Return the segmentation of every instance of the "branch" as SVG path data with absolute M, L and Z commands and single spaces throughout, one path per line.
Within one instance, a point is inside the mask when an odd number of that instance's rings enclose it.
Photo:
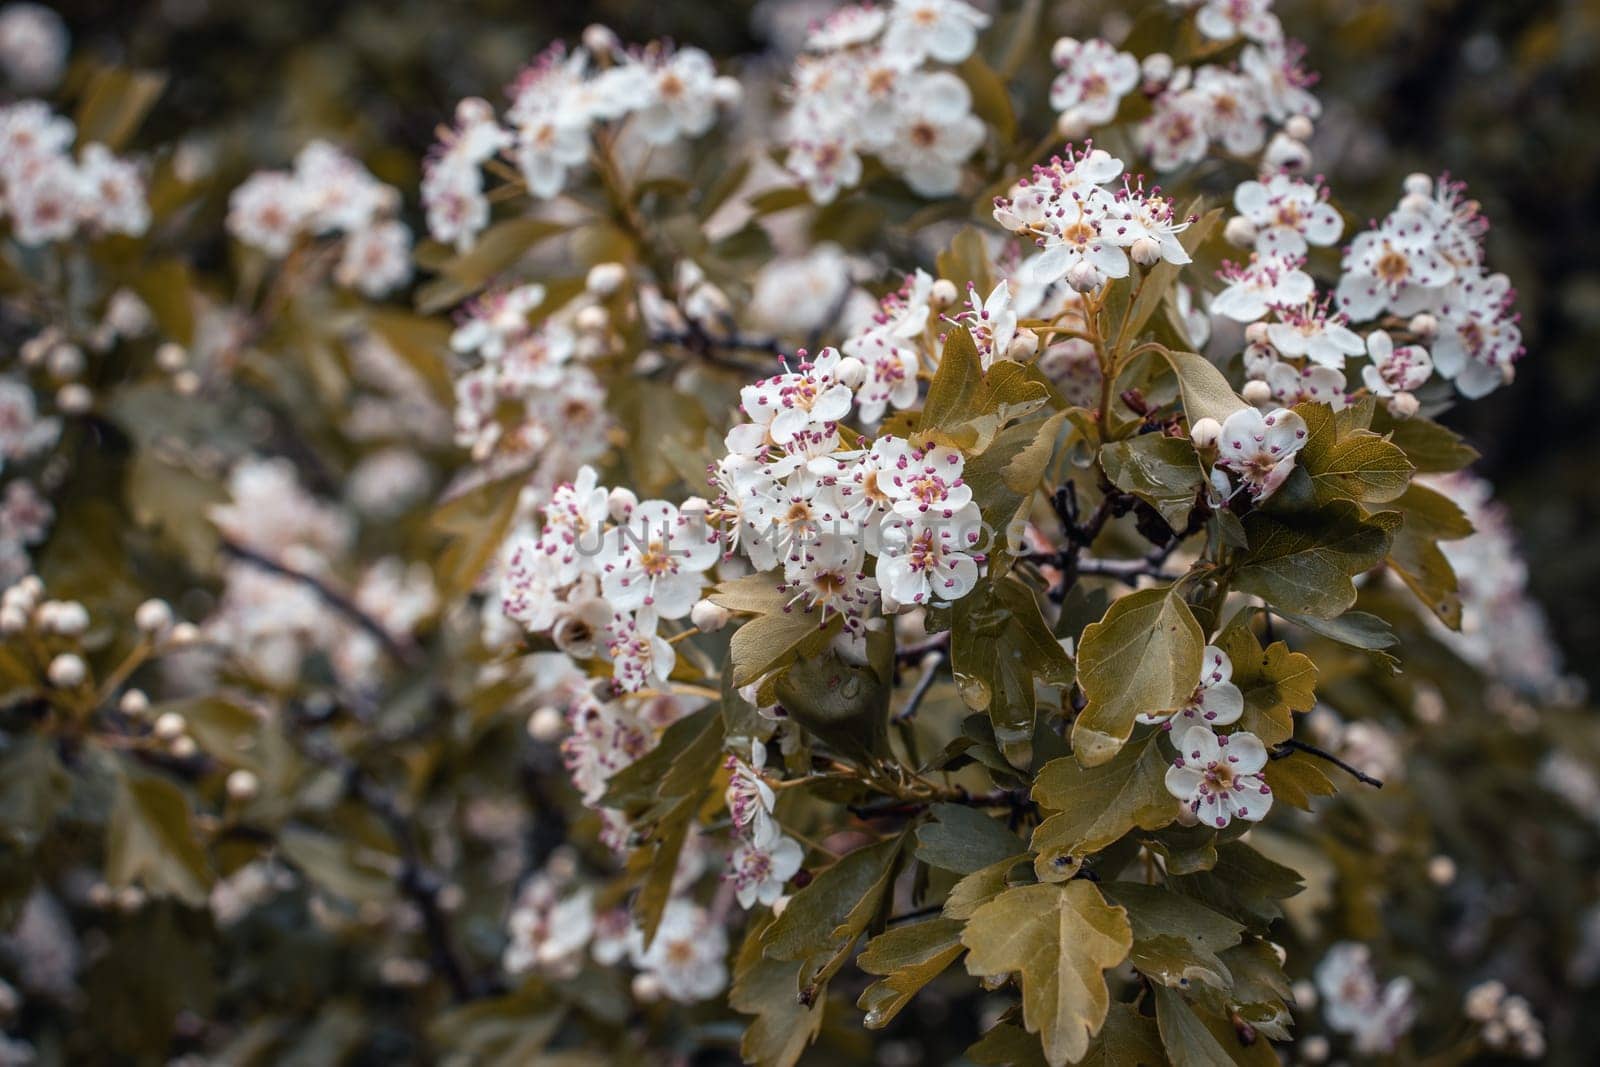
M 222 551 L 228 556 L 284 578 L 298 582 L 313 590 L 325 603 L 374 638 L 391 658 L 403 666 L 412 667 L 418 665 L 419 661 L 415 648 L 402 644 L 390 631 L 351 600 L 316 577 L 289 567 L 282 563 L 252 549 L 225 539 L 221 543 Z
M 937 675 L 944 658 L 943 651 L 930 651 L 924 656 L 922 673 L 907 700 L 905 707 L 893 717 L 892 721 L 897 724 L 907 722 L 913 719 Z
M 1310 744 L 1292 738 L 1282 742 L 1278 748 L 1271 755 L 1272 760 L 1284 758 L 1298 751 L 1326 760 L 1345 771 L 1362 783 L 1381 789 L 1384 782 L 1361 771 L 1329 752 Z

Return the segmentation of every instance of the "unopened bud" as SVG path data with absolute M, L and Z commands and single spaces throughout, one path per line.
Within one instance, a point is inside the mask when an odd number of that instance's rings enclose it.
M 590 269 L 586 277 L 586 289 L 592 295 L 602 298 L 611 296 L 620 290 L 627 280 L 627 268 L 621 263 L 612 261 L 597 264 Z
M 729 76 L 719 76 L 712 83 L 712 95 L 718 104 L 724 107 L 735 107 L 742 101 L 744 94 L 743 84 L 737 79 Z
M 1085 293 L 1092 292 L 1100 286 L 1102 279 L 1100 271 L 1092 264 L 1086 260 L 1079 260 L 1066 272 L 1066 279 L 1070 287 L 1078 292 Z
M 150 707 L 149 698 L 142 689 L 129 689 L 121 697 L 119 703 L 119 710 L 125 715 L 132 717 L 138 717 L 144 715 Z
M 115 903 L 119 910 L 130 913 L 139 911 L 146 903 L 147 897 L 145 893 L 140 887 L 129 885 L 121 888 L 116 894 Z
M 652 1003 L 660 999 L 662 992 L 661 980 L 656 975 L 649 973 L 639 973 L 634 976 L 631 983 L 631 991 L 635 1000 L 641 1003 Z
M 1024 328 L 1017 331 L 1007 349 L 1006 358 L 1015 361 L 1020 361 L 1028 359 L 1039 349 L 1039 337 L 1033 330 Z
M 188 354 L 184 347 L 174 342 L 165 342 L 158 347 L 155 354 L 155 360 L 158 368 L 169 375 L 184 369 L 188 361 Z
M 1253 322 L 1246 326 L 1245 335 L 1247 341 L 1252 344 L 1268 344 L 1270 335 L 1268 324 L 1261 322 Z
M 1406 420 L 1416 415 L 1420 407 L 1420 403 L 1413 393 L 1401 391 L 1388 399 L 1387 406 L 1389 413 L 1397 419 Z
M 186 731 L 186 721 L 180 713 L 168 711 L 161 714 L 154 724 L 153 731 L 156 738 L 163 741 L 173 741 L 183 736 Z
M 1408 324 L 1409 331 L 1418 339 L 1425 341 L 1432 340 L 1438 333 L 1438 321 L 1434 315 L 1427 313 L 1419 313 L 1411 318 Z
M 839 382 L 852 389 L 858 389 L 866 377 L 866 366 L 859 358 L 848 356 L 840 360 L 836 368 L 835 374 Z
M 1190 439 L 1196 448 L 1204 450 L 1214 448 L 1220 438 L 1222 429 L 1221 425 L 1215 418 L 1203 417 L 1190 424 Z
M 1253 380 L 1245 383 L 1241 393 L 1244 400 L 1253 406 L 1261 406 L 1272 400 L 1272 391 L 1266 382 L 1258 380 Z
M 182 370 L 173 376 L 172 383 L 173 389 L 178 395 L 188 397 L 197 395 L 200 391 L 202 383 L 199 375 L 192 370 Z
M 1141 76 L 1147 88 L 1159 86 L 1164 83 L 1172 76 L 1175 66 L 1174 61 L 1170 54 L 1162 52 L 1155 52 L 1145 57 L 1141 62 Z
M 54 687 L 65 689 L 75 688 L 83 683 L 87 677 L 87 666 L 81 657 L 72 653 L 64 653 L 53 657 L 47 669 L 47 678 Z
M 960 298 L 960 291 L 954 282 L 948 279 L 940 278 L 934 282 L 930 289 L 929 304 L 935 310 L 942 310 L 954 305 Z
M 596 56 L 609 56 L 621 48 L 620 40 L 614 31 L 598 22 L 586 27 L 581 35 L 584 47 Z
M 54 379 L 62 382 L 74 380 L 82 374 L 85 366 L 84 352 L 75 344 L 59 344 L 52 349 L 47 360 L 47 368 Z
M 1055 42 L 1051 51 L 1051 59 L 1053 64 L 1058 67 L 1066 67 L 1076 55 L 1081 46 L 1079 41 L 1070 37 L 1062 37 Z
M 1331 1053 L 1331 1045 L 1327 1038 L 1321 1035 L 1309 1035 L 1299 1042 L 1299 1048 L 1302 1058 L 1306 1063 L 1315 1065 L 1326 1062 Z
M 1429 213 L 1433 203 L 1432 199 L 1428 196 L 1415 193 L 1408 193 L 1401 200 L 1397 209 L 1402 213 L 1416 215 Z
M 172 756 L 181 760 L 186 760 L 195 756 L 199 749 L 193 738 L 186 735 L 176 738 L 171 742 L 169 750 Z
M 65 413 L 74 415 L 87 413 L 93 406 L 93 394 L 88 387 L 80 383 L 72 383 L 62 387 L 56 394 L 55 401 L 58 408 Z
M 1284 132 L 1290 137 L 1303 143 L 1308 142 L 1314 134 L 1314 127 L 1310 118 L 1304 115 L 1296 115 L 1289 118 L 1284 125 Z
M 608 513 L 613 520 L 620 523 L 625 522 L 638 503 L 638 497 L 632 490 L 620 486 L 611 490 L 608 499 Z
M 197 643 L 200 637 L 200 631 L 193 623 L 181 622 L 172 627 L 169 640 L 173 646 L 184 647 Z
M 1269 168 L 1291 173 L 1301 173 L 1310 167 L 1312 158 L 1309 148 L 1302 142 L 1280 132 L 1269 143 L 1264 155 L 1264 161 Z
M 56 602 L 50 628 L 54 633 L 69 637 L 80 637 L 89 629 L 90 618 L 86 608 L 81 603 L 74 601 Z
M 1468 990 L 1464 1000 L 1463 1010 L 1468 1018 L 1480 1022 L 1486 1022 L 1497 1015 L 1506 996 L 1506 987 L 1499 980 L 1489 980 L 1474 986 Z
M 1232 217 L 1225 226 L 1224 233 L 1225 240 L 1233 246 L 1242 248 L 1253 247 L 1258 235 L 1257 226 L 1243 215 Z
M 1427 869 L 1428 878 L 1435 885 L 1441 887 L 1447 886 L 1455 881 L 1457 874 L 1457 866 L 1451 857 L 1444 855 L 1436 855 L 1430 859 Z
M 1406 194 L 1426 198 L 1433 196 L 1433 179 L 1427 174 L 1415 171 L 1404 179 L 1403 187 Z
M 28 623 L 28 614 L 20 605 L 8 602 L 0 606 L 0 633 L 8 636 L 21 633 L 27 629 Z
M 252 800 L 258 795 L 260 783 L 257 775 L 248 769 L 241 768 L 233 771 L 228 775 L 225 784 L 227 795 L 234 801 L 243 803 Z
M 1070 108 L 1059 116 L 1056 123 L 1056 129 L 1059 136 L 1069 142 L 1077 142 L 1086 138 L 1091 131 L 1092 126 L 1086 119 L 1080 108 Z
M 545 744 L 552 744 L 559 740 L 567 730 L 565 717 L 559 709 L 553 706 L 545 705 L 536 709 L 529 718 L 526 729 L 533 740 Z
M 705 633 L 715 632 L 724 628 L 730 620 L 730 611 L 708 599 L 702 599 L 693 606 L 690 617 L 696 628 Z
M 1148 236 L 1144 236 L 1135 240 L 1129 250 L 1131 257 L 1135 263 L 1143 267 L 1151 267 L 1162 259 L 1160 242 Z
M 172 611 L 167 602 L 158 598 L 145 600 L 136 610 L 134 619 L 137 629 L 148 635 L 162 633 L 172 624 L 173 618 Z

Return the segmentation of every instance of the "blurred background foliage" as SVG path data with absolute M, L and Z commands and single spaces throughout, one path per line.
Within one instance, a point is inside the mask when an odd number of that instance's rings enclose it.
M 1600 681 L 1600 659 L 1586 653 L 1600 642 L 1600 615 L 1589 600 L 1600 583 L 1600 541 L 1589 535 L 1600 515 L 1600 452 L 1594 412 L 1600 393 L 1600 263 L 1593 251 L 1600 242 L 1600 107 L 1600 1 L 1588 0 L 1282 0 L 1278 10 L 1291 33 L 1305 41 L 1331 111 L 1319 127 L 1316 154 L 1352 214 L 1365 218 L 1385 211 L 1402 176 L 1415 169 L 1443 170 L 1466 181 L 1494 221 L 1488 256 L 1518 285 L 1528 357 L 1514 386 L 1446 418 L 1483 452 L 1479 468 L 1513 510 L 1530 561 L 1533 590 L 1547 606 L 1569 665 L 1592 685 Z M 668 36 L 753 63 L 771 62 L 761 53 L 831 3 L 712 0 L 653 4 L 623 0 L 529 4 L 514 0 L 327 2 L 319 0 L 78 0 L 54 5 L 70 23 L 80 53 L 169 72 L 172 79 L 142 138 L 151 143 L 198 131 L 218 148 L 223 169 L 242 177 L 256 167 L 282 165 L 311 135 L 335 136 L 386 181 L 412 191 L 435 125 L 464 94 L 495 97 L 528 58 L 554 38 L 575 38 L 590 21 L 606 22 L 626 41 Z M 1121 4 L 1094 1 L 1057 5 L 1053 21 L 1081 33 L 1099 19 L 1114 32 Z

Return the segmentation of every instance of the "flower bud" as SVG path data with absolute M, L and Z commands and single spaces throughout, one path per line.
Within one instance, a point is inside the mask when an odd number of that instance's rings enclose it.
M 1406 194 L 1426 198 L 1433 196 L 1433 180 L 1430 175 L 1415 171 L 1404 179 L 1403 187 Z
M 1265 381 L 1253 380 L 1245 383 L 1241 395 L 1245 401 L 1253 406 L 1261 406 L 1271 401 L 1272 397 L 1271 389 Z
M 1310 117 L 1303 115 L 1291 116 L 1284 124 L 1284 133 L 1295 140 L 1305 143 L 1310 140 L 1314 132 L 1314 127 Z
M 1454 882 L 1457 875 L 1457 866 L 1451 857 L 1441 854 L 1431 858 L 1427 867 L 1428 879 L 1435 885 L 1441 887 L 1447 886 Z
M 90 618 L 86 608 L 81 603 L 74 601 L 57 602 L 55 614 L 51 629 L 59 635 L 70 637 L 81 637 L 90 626 Z
M 140 717 L 148 711 L 150 704 L 148 697 L 142 689 L 128 689 L 119 700 L 119 710 L 125 715 L 132 717 Z
M 1081 109 L 1072 108 L 1059 115 L 1056 124 L 1056 129 L 1059 136 L 1069 142 L 1076 142 L 1084 140 L 1091 131 L 1092 126 L 1084 117 Z
M 94 398 L 89 388 L 81 383 L 71 383 L 58 390 L 55 398 L 56 406 L 65 413 L 74 415 L 86 413 L 92 409 Z
M 736 78 L 729 76 L 719 76 L 712 83 L 712 95 L 718 104 L 724 107 L 734 107 L 741 103 L 744 93 L 742 83 Z
M 1413 193 L 1408 193 L 1401 200 L 1398 206 L 1398 211 L 1405 214 L 1420 215 L 1427 214 L 1431 209 L 1433 202 L 1429 196 Z
M 952 280 L 942 278 L 935 281 L 931 287 L 929 297 L 929 304 L 935 310 L 942 310 L 956 304 L 960 297 L 960 293 L 958 288 Z
M 705 519 L 710 510 L 710 503 L 704 497 L 696 496 L 686 497 L 678 507 L 679 515 L 692 521 Z
M 1033 330 L 1024 328 L 1017 331 L 1006 352 L 1006 358 L 1016 362 L 1028 359 L 1039 349 L 1039 337 Z
M 202 382 L 198 374 L 191 370 L 183 370 L 173 376 L 172 383 L 174 391 L 180 396 L 189 397 L 197 395 L 200 391 Z
M 186 735 L 177 738 L 172 741 L 169 750 L 174 757 L 181 760 L 186 760 L 195 756 L 199 749 L 193 738 Z
M 609 56 L 621 49 L 621 43 L 615 32 L 608 27 L 598 23 L 592 23 L 583 30 L 582 37 L 583 46 L 597 57 Z
M 1400 391 L 1387 400 L 1387 408 L 1390 414 L 1396 418 L 1403 420 L 1408 419 L 1416 415 L 1420 407 L 1419 400 L 1410 392 Z
M 48 665 L 47 676 L 50 684 L 58 688 L 67 689 L 75 688 L 83 683 L 87 677 L 87 666 L 81 657 L 72 653 L 63 653 L 54 657 Z
M 1055 42 L 1051 50 L 1051 62 L 1058 67 L 1065 67 L 1072 61 L 1080 47 L 1080 42 L 1074 38 L 1068 37 L 1062 37 Z
M 1222 426 L 1215 418 L 1203 417 L 1190 424 L 1190 439 L 1197 449 L 1207 450 L 1215 447 L 1221 435 Z
M 1161 247 L 1158 241 L 1148 236 L 1144 236 L 1135 240 L 1129 250 L 1131 257 L 1136 264 L 1143 267 L 1151 267 L 1161 260 Z
M 1252 344 L 1268 344 L 1270 335 L 1268 324 L 1261 322 L 1253 322 L 1246 326 L 1245 335 L 1247 341 Z
M 121 888 L 116 894 L 115 902 L 118 909 L 127 913 L 137 912 L 143 907 L 147 899 L 145 892 L 138 886 L 129 885 Z
M 1066 279 L 1070 287 L 1079 293 L 1087 293 L 1092 292 L 1100 286 L 1102 279 L 1100 270 L 1086 260 L 1079 260 L 1066 272 Z
M 778 897 L 769 907 L 774 918 L 781 916 L 788 906 L 790 902 L 790 897 L 787 893 Z
M 603 306 L 591 305 L 581 309 L 574 318 L 574 326 L 581 332 L 588 333 L 602 333 L 610 327 L 610 315 Z
M 244 803 L 254 799 L 258 795 L 260 783 L 257 775 L 247 769 L 241 768 L 233 771 L 227 776 L 225 786 L 228 797 L 237 802 Z
M 552 744 L 559 740 L 567 730 L 565 717 L 559 709 L 553 706 L 545 705 L 536 709 L 529 718 L 526 729 L 533 740 L 545 744 Z
M 1290 173 L 1301 173 L 1310 167 L 1312 159 L 1310 151 L 1304 143 L 1280 131 L 1269 143 L 1263 157 L 1266 167 Z
M 158 739 L 164 741 L 173 741 L 183 736 L 186 731 L 186 721 L 180 713 L 168 711 L 161 714 L 157 719 L 153 728 L 154 736 Z
M 730 619 L 730 611 L 708 599 L 701 599 L 692 608 L 690 618 L 695 627 L 701 631 L 707 633 L 719 631 L 727 625 Z
M 836 368 L 835 375 L 840 382 L 853 390 L 859 388 L 866 376 L 866 368 L 864 363 L 856 357 L 848 356 L 840 360 Z
M 1172 76 L 1174 69 L 1174 61 L 1170 54 L 1162 52 L 1155 52 L 1145 57 L 1141 62 L 1141 76 L 1147 92 L 1165 83 Z
M 611 490 L 608 499 L 608 513 L 613 520 L 620 523 L 625 522 L 638 503 L 638 497 L 632 490 L 620 486 Z
M 85 366 L 85 359 L 82 350 L 75 344 L 59 344 L 52 349 L 47 360 L 48 371 L 55 380 L 64 382 L 74 380 L 82 374 Z
M 1488 980 L 1470 988 L 1464 998 L 1463 1011 L 1468 1018 L 1480 1022 L 1486 1022 L 1497 1015 L 1506 995 L 1506 986 L 1497 980 Z
M 173 613 L 167 602 L 158 598 L 145 600 L 136 610 L 134 618 L 136 627 L 146 635 L 160 634 L 173 624 Z
M 172 374 L 184 369 L 188 361 L 188 354 L 182 345 L 170 341 L 162 344 L 157 348 L 155 355 L 155 361 L 159 369 L 168 374 Z
M 1302 1058 L 1306 1063 L 1314 1065 L 1326 1062 L 1331 1053 L 1331 1045 L 1327 1038 L 1321 1035 L 1309 1035 L 1298 1043 L 1299 1050 Z
M 28 613 L 17 603 L 7 602 L 0 606 L 0 634 L 9 636 L 24 632 L 28 625 Z
M 1302 979 L 1292 983 L 1291 994 L 1295 1007 L 1308 1010 L 1314 1008 L 1318 1001 L 1318 992 L 1314 983 L 1310 980 Z
M 631 984 L 632 995 L 637 1002 L 646 1004 L 658 1001 L 662 995 L 662 987 L 661 980 L 654 974 L 646 972 L 637 974 L 633 978 Z
M 592 295 L 603 298 L 613 295 L 624 285 L 627 279 L 627 268 L 619 262 L 603 262 L 592 267 L 586 277 L 586 290 Z
M 1224 238 L 1231 245 L 1242 248 L 1253 247 L 1258 235 L 1258 230 L 1254 223 L 1244 216 L 1234 216 L 1227 223 L 1224 230 Z
M 1412 317 L 1408 324 L 1408 328 L 1413 335 L 1420 340 L 1427 341 L 1432 340 L 1438 333 L 1438 321 L 1434 315 L 1427 313 L 1420 313 Z

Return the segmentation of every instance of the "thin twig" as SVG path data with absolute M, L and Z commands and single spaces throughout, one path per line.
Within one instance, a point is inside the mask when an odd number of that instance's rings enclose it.
M 933 683 L 944 660 L 943 651 L 933 650 L 924 656 L 922 673 L 910 694 L 903 709 L 892 718 L 896 724 L 908 722 L 914 718 Z
M 1278 759 L 1284 758 L 1298 751 L 1326 760 L 1350 774 L 1362 783 L 1381 789 L 1384 783 L 1380 780 L 1361 771 L 1329 752 L 1313 745 L 1291 738 L 1280 743 L 1279 747 L 1271 754 L 1271 758 Z

